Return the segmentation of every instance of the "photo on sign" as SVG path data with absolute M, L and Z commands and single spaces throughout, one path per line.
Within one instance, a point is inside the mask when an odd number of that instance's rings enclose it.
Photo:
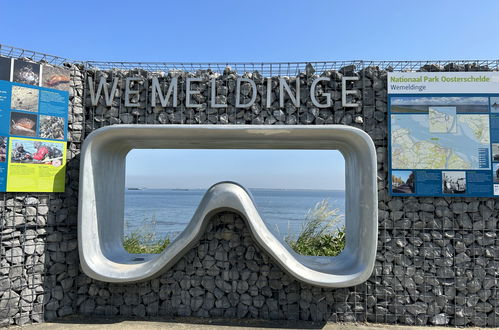
M 11 69 L 11 59 L 9 58 L 4 57 L 0 57 L 0 80 L 10 81 Z
M 449 107 L 447 106 L 455 107 L 457 113 L 488 113 L 488 106 L 489 102 L 488 97 L 462 96 L 450 96 L 427 97 L 417 96 L 390 96 L 390 106 L 392 114 L 393 113 L 424 114 L 428 114 L 430 108 L 433 107 Z
M 10 134 L 15 135 L 31 137 L 36 137 L 37 133 L 36 131 L 37 123 L 37 116 L 33 114 L 28 114 L 20 112 L 15 112 L 11 112 L 10 125 Z
M 494 183 L 499 183 L 499 163 L 493 163 L 493 179 Z
M 414 171 L 401 171 L 394 170 L 392 173 L 392 192 L 402 194 L 411 194 L 415 192 L 414 184 L 415 182 L 415 175 Z
M 11 163 L 36 164 L 51 165 L 55 167 L 60 167 L 63 163 L 63 143 L 34 140 L 17 139 L 13 138 L 11 142 L 12 149 L 11 152 Z
M 442 171 L 442 192 L 445 194 L 466 194 L 466 171 Z
M 40 118 L 40 123 L 39 127 L 40 137 L 49 139 L 64 140 L 64 119 L 60 117 L 53 116 L 41 115 Z
M 12 86 L 11 105 L 12 109 L 28 111 L 33 112 L 37 112 L 38 110 L 39 90 L 33 88 L 29 88 L 20 86 Z
M 491 97 L 490 100 L 490 111 L 494 113 L 499 113 L 499 97 Z
M 18 60 L 14 60 L 14 67 L 13 82 L 21 83 L 30 85 L 34 85 L 38 86 L 40 78 L 40 65 L 35 63 Z
M 5 162 L 7 157 L 7 149 L 8 137 L 2 136 L 0 136 L 0 162 Z
M 499 162 L 499 143 L 492 143 L 492 160 L 496 162 Z
M 42 86 L 45 87 L 56 89 L 64 91 L 69 91 L 70 74 L 69 70 L 64 68 L 44 65 L 42 71 Z
M 493 187 L 494 191 L 494 195 L 499 195 L 499 184 L 494 184 Z

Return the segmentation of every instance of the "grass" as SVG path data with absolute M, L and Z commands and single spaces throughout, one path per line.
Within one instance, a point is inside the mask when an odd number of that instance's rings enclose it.
M 285 237 L 285 241 L 290 245 L 293 250 L 302 255 L 317 256 L 336 256 L 344 249 L 346 241 L 345 228 L 343 227 L 337 228 L 343 218 L 338 209 L 330 209 L 328 200 L 322 200 L 309 210 L 306 216 L 300 233 L 297 237 L 289 234 Z M 171 243 L 170 238 L 158 239 L 156 236 L 156 228 L 157 222 L 154 215 L 150 220 L 146 218 L 142 222 L 141 226 L 130 234 L 124 237 L 123 246 L 128 253 L 135 254 L 156 254 L 160 253 Z
M 162 252 L 170 243 L 170 239 L 166 238 L 162 240 L 157 240 L 152 243 L 148 243 L 144 236 L 136 233 L 132 233 L 124 238 L 123 246 L 128 253 L 135 254 L 157 254 Z
M 142 222 L 141 226 L 134 231 L 130 234 L 124 237 L 123 246 L 128 253 L 135 254 L 157 254 L 162 252 L 170 243 L 170 239 L 167 237 L 163 239 L 158 239 L 156 236 L 156 230 L 157 222 L 154 214 L 150 220 L 146 218 Z
M 300 233 L 296 239 L 292 234 L 285 237 L 285 241 L 289 244 L 294 251 L 302 255 L 317 256 L 336 256 L 344 249 L 346 241 L 345 228 L 343 227 L 337 228 L 343 217 L 340 213 L 338 209 L 330 209 L 328 200 L 323 200 L 316 204 L 314 208 L 310 210 L 307 214 Z

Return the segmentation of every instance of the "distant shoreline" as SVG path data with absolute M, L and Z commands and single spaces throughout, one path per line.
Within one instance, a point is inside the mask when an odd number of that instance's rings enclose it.
M 344 193 L 345 189 L 325 189 L 303 188 L 248 188 L 244 187 L 247 189 L 252 190 L 261 190 L 284 191 L 340 191 Z M 144 191 L 159 190 L 182 191 L 193 191 L 206 190 L 209 188 L 142 188 L 139 190 L 133 189 L 133 187 L 127 187 L 126 190 L 129 191 Z

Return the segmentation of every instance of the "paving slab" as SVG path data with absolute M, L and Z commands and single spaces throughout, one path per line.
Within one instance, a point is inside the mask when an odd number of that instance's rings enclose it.
M 55 322 L 50 322 L 12 327 L 13 329 L 34 330 L 64 330 L 68 329 L 95 330 L 101 329 L 118 330 L 181 329 L 190 330 L 233 329 L 247 330 L 268 329 L 312 329 L 335 330 L 375 330 L 388 329 L 394 330 L 398 329 L 417 330 L 448 330 L 450 327 L 425 327 L 364 323 L 344 323 L 295 321 L 285 321 L 279 320 L 273 321 L 265 320 L 243 319 L 210 319 L 188 318 L 184 317 L 180 318 L 161 318 L 135 319 L 128 318 L 84 316 L 77 315 L 66 317 L 59 319 Z M 475 327 L 465 329 L 471 330 L 482 329 Z M 484 329 L 499 329 L 499 328 L 483 328 Z

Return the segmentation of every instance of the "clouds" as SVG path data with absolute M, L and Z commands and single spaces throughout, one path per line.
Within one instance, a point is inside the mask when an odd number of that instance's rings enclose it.
M 391 97 L 391 105 L 481 105 L 488 106 L 488 97 L 452 97 Z

